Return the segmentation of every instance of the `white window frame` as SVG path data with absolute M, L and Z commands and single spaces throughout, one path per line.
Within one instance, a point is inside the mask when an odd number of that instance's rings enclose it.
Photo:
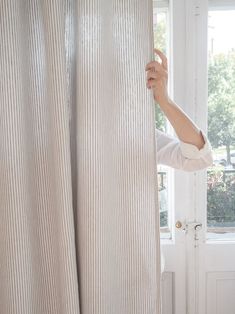
M 208 2 L 208 6 L 210 10 L 235 10 L 235 5 L 234 0 L 209 0 Z
M 168 194 L 167 198 L 168 210 L 168 223 L 169 229 L 166 227 L 161 228 L 161 240 L 168 241 L 172 241 L 172 225 L 174 217 L 173 218 L 174 210 L 174 175 L 174 169 L 165 166 L 164 168 L 167 168 L 167 190 Z M 166 34 L 170 40 L 167 47 L 167 54 L 170 55 L 171 49 L 171 36 L 170 38 L 171 31 L 171 16 L 170 5 L 168 0 L 154 0 L 153 3 L 153 7 L 157 7 L 157 9 L 159 13 L 164 12 L 164 14 L 167 10 L 168 16 L 169 29 L 168 30 L 170 34 Z M 168 63 L 169 71 L 170 76 L 169 74 L 168 83 L 169 91 L 172 95 L 173 79 L 173 75 L 171 75 L 172 72 L 170 68 L 171 68 L 171 55 L 168 61 Z M 173 134 L 173 129 L 167 120 L 167 125 L 166 129 L 169 134 Z M 170 233 L 170 238 L 169 236 Z
M 208 12 L 211 11 L 215 11 L 220 10 L 218 11 L 225 10 L 235 10 L 235 1 L 233 0 L 208 0 Z M 211 229 L 212 235 L 211 233 L 208 238 L 208 234 L 206 233 L 205 237 L 205 241 L 208 243 L 212 243 L 218 241 L 221 243 L 224 241 L 226 244 L 227 240 L 226 237 L 226 233 L 222 237 L 222 233 L 221 235 L 217 240 L 216 236 L 215 239 L 212 234 L 215 233 L 214 234 L 214 236 L 216 232 L 216 228 L 208 228 L 207 231 L 209 234 Z M 221 231 L 221 228 L 224 232 L 228 231 L 226 232 L 229 232 L 227 228 L 227 231 L 226 228 L 218 227 L 218 231 Z M 205 211 L 207 207 L 207 204 L 205 204 Z M 232 241 L 234 241 L 233 238 Z
M 207 38 L 208 16 L 208 10 L 216 10 L 235 9 L 235 4 L 234 0 L 196 0 L 192 1 L 178 0 L 172 0 L 166 1 L 154 0 L 159 8 L 168 6 L 169 10 L 170 24 L 169 66 L 169 72 L 173 78 L 171 85 L 170 95 L 174 100 L 192 119 L 197 125 L 207 133 L 207 126 L 208 82 L 207 71 L 208 67 L 207 62 Z M 198 214 L 198 208 L 204 208 L 203 212 L 205 213 L 207 209 L 207 171 L 203 171 L 191 173 L 174 170 L 170 179 L 173 188 L 169 187 L 171 196 L 169 201 L 169 223 L 172 234 L 172 239 L 160 239 L 164 243 L 174 243 L 175 235 L 174 222 L 178 220 L 186 220 L 190 221 L 197 219 L 207 226 L 206 215 Z M 182 182 L 186 185 L 182 188 Z
M 207 54 L 207 37 L 205 32 L 203 38 L 196 35 L 202 31 L 195 26 L 195 15 L 202 19 L 207 30 L 207 17 L 201 15 L 197 10 L 196 2 L 180 0 L 175 1 L 171 0 L 169 2 L 171 39 L 170 37 L 170 55 L 169 70 L 173 77 L 172 89 L 170 92 L 171 96 L 174 100 L 193 120 L 201 128 L 206 132 L 207 130 L 207 117 L 205 110 L 207 103 L 207 61 L 204 57 L 206 48 L 206 56 Z M 173 182 L 174 190 L 172 194 L 172 203 L 174 207 L 170 207 L 171 211 L 171 221 L 172 239 L 161 239 L 162 244 L 175 244 L 175 233 L 174 222 L 177 221 L 193 220 L 197 214 L 198 198 L 202 204 L 206 204 L 206 172 L 194 173 L 189 173 L 175 170 Z M 200 1 L 204 8 L 204 12 L 207 12 L 206 7 L 208 1 Z M 202 43 L 202 45 L 197 42 L 199 39 Z M 200 185 L 200 191 L 196 187 Z M 204 78 L 199 81 L 199 77 Z M 200 89 L 200 93 L 196 92 Z M 196 47 L 199 47 L 196 52 Z

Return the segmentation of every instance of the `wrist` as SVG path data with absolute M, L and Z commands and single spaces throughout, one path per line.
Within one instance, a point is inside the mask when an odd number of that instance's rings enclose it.
M 160 107 L 164 107 L 172 104 L 173 102 L 169 96 L 167 95 L 168 96 L 160 97 L 157 99 L 156 100 Z

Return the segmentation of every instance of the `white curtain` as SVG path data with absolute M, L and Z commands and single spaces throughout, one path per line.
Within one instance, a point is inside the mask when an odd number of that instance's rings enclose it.
M 161 314 L 159 214 L 157 196 L 157 185 L 154 126 L 154 109 L 152 96 L 145 86 L 145 65 L 153 58 L 152 17 L 152 0 L 0 0 L 0 314 L 7 314 Z

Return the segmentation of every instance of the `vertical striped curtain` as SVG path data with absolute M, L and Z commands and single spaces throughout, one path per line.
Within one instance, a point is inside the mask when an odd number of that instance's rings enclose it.
M 152 0 L 0 0 L 0 314 L 161 314 L 159 214 L 158 210 L 154 126 L 154 109 L 152 97 L 145 84 L 145 66 L 152 58 Z

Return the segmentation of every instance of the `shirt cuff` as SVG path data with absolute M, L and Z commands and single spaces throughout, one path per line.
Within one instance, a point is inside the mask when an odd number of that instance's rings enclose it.
M 182 153 L 186 158 L 191 159 L 199 159 L 207 154 L 212 151 L 212 148 L 210 143 L 208 139 L 204 133 L 200 130 L 205 142 L 204 146 L 200 149 L 198 149 L 195 145 L 183 142 L 184 141 L 180 141 L 180 148 Z

